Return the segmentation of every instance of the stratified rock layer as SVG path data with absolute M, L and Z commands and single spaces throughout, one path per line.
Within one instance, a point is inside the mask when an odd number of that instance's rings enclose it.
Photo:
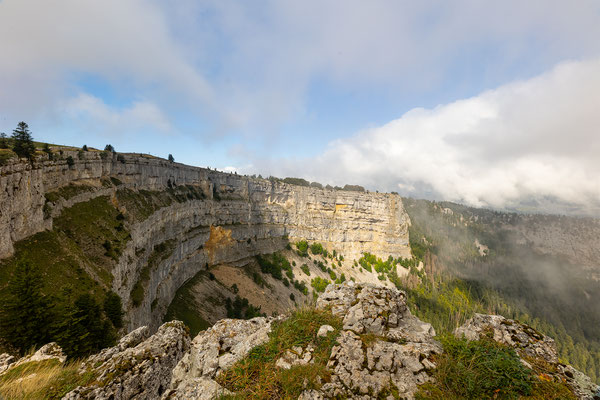
M 182 185 L 192 186 L 202 199 L 193 198 L 161 208 L 143 220 L 133 221 L 126 226 L 132 235 L 113 270 L 112 289 L 120 295 L 127 309 L 127 330 L 144 325 L 156 330 L 179 286 L 208 266 L 223 263 L 241 265 L 254 255 L 270 253 L 283 249 L 287 242 L 302 239 L 321 242 L 328 250 L 335 249 L 349 259 L 358 258 L 363 251 L 383 257 L 409 257 L 408 234 L 409 220 L 399 196 L 391 194 L 366 193 L 303 187 L 183 165 L 145 156 L 108 153 L 104 160 L 99 152 L 84 152 L 64 151 L 63 160 L 36 162 L 34 166 L 28 163 L 13 163 L 0 168 L 0 259 L 14 253 L 14 243 L 40 231 L 52 228 L 53 220 L 63 209 L 98 196 L 106 196 L 127 216 L 128 210 L 118 202 L 117 190 L 130 190 L 143 196 L 142 190 L 163 191 Z M 130 294 L 154 249 L 169 240 L 176 244 L 149 272 L 143 300 L 133 307 Z M 45 195 L 70 185 L 85 187 L 67 199 L 55 195 L 50 202 Z M 65 160 L 69 155 L 75 160 L 71 167 Z
M 582 400 L 600 400 L 600 387 L 592 382 L 590 378 L 571 366 L 560 363 L 555 343 L 553 339 L 538 332 L 528 325 L 497 315 L 490 315 L 476 314 L 463 325 L 455 330 L 455 336 L 463 336 L 470 340 L 477 340 L 483 337 L 489 337 L 497 342 L 516 349 L 517 353 L 521 356 L 524 364 L 531 368 L 527 359 L 543 360 L 550 365 L 557 371 L 554 375 L 554 379 L 565 381 L 571 388 L 577 397 Z

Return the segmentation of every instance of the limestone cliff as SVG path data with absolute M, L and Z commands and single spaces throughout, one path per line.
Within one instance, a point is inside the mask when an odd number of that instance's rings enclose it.
M 51 229 L 54 221 L 66 209 L 101 196 L 107 196 L 115 207 L 127 217 L 126 227 L 131 234 L 111 271 L 111 288 L 119 294 L 128 308 L 128 331 L 144 324 L 156 329 L 177 289 L 200 270 L 218 263 L 242 264 L 255 254 L 270 253 L 282 249 L 288 240 L 305 239 L 322 243 L 324 247 L 342 252 L 349 258 L 355 258 L 367 251 L 380 256 L 409 257 L 408 232 L 409 220 L 400 198 L 396 195 L 328 190 L 297 186 L 173 163 L 145 155 L 63 151 L 59 161 L 40 160 L 33 165 L 21 162 L 0 167 L 0 259 L 14 254 L 16 243 L 38 232 Z M 162 193 L 178 196 L 177 188 L 190 188 L 187 197 L 145 209 L 146 213 L 134 213 L 134 206 Z M 142 300 L 133 305 L 130 297 L 137 284 L 143 293 Z M 66 159 L 70 155 L 75 162 L 69 166 Z M 132 196 L 137 196 L 131 203 L 126 200 Z

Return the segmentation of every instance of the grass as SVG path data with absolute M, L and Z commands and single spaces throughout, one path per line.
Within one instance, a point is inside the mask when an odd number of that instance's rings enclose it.
M 203 279 L 208 279 L 208 271 L 199 271 L 194 277 L 190 279 L 179 288 L 167 311 L 163 320 L 166 322 L 173 320 L 181 320 L 190 330 L 191 337 L 195 337 L 199 332 L 206 329 L 212 325 L 202 317 L 198 311 L 198 307 L 195 301 L 191 290 L 197 283 Z M 221 301 L 213 298 L 208 301 L 217 302 L 220 304 Z
M 285 321 L 275 322 L 269 337 L 269 341 L 252 349 L 248 355 L 218 376 L 217 381 L 228 390 L 235 392 L 234 396 L 224 396 L 220 398 L 259 399 L 275 398 L 288 399 L 295 399 L 306 389 L 317 389 L 321 386 L 321 382 L 327 382 L 330 378 L 330 373 L 326 366 L 333 346 L 341 329 L 341 320 L 333 316 L 329 311 L 317 310 L 311 307 L 306 307 L 297 310 Z M 276 361 L 288 350 L 295 346 L 306 347 L 310 342 L 316 347 L 313 356 L 314 362 L 310 364 L 295 366 L 288 370 L 279 368 L 275 366 Z M 325 337 L 317 338 L 316 334 L 319 328 L 326 323 L 334 327 L 334 331 Z
M 467 399 L 574 399 L 573 395 L 564 382 L 556 382 L 551 379 L 540 379 L 535 372 L 530 370 L 523 365 L 514 349 L 501 345 L 488 338 L 472 341 L 450 335 L 445 335 L 440 338 L 444 348 L 444 353 L 436 358 L 437 367 L 432 374 L 436 383 L 428 383 L 421 386 L 415 398 L 420 400 Z
M 93 381 L 95 377 L 90 371 L 79 375 L 78 370 L 81 361 L 74 361 L 63 365 L 57 360 L 52 359 L 42 361 L 25 363 L 8 370 L 7 372 L 0 376 L 0 398 L 8 400 L 19 399 L 61 399 L 64 395 L 78 386 L 87 384 Z
M 121 189 L 117 191 L 117 197 L 119 204 L 123 206 L 127 209 L 130 216 L 134 221 L 139 222 L 143 221 L 155 212 L 161 208 L 169 206 L 174 203 L 182 203 L 191 200 L 201 200 L 207 198 L 201 188 L 191 185 L 179 185 L 181 186 L 171 187 L 164 191 L 156 191 L 142 190 L 136 191 L 128 189 Z
M 67 200 L 76 196 L 82 193 L 89 192 L 94 190 L 94 186 L 84 185 L 76 185 L 71 183 L 71 184 L 62 187 L 57 190 L 52 192 L 48 192 L 45 194 L 46 200 L 51 202 L 55 202 L 61 198 Z
M 123 227 L 123 223 L 117 219 L 119 212 L 105 195 L 86 202 L 79 203 L 70 208 L 64 209 L 60 217 L 55 218 L 53 230 L 38 233 L 15 244 L 15 254 L 11 257 L 0 261 L 0 304 L 6 297 L 6 288 L 13 275 L 18 260 L 24 259 L 38 266 L 44 277 L 43 293 L 57 298 L 61 302 L 67 302 L 81 294 L 90 293 L 99 303 L 104 297 L 104 290 L 112 285 L 112 271 L 116 258 L 129 240 L 129 233 Z M 111 253 L 108 253 L 102 243 L 111 242 Z

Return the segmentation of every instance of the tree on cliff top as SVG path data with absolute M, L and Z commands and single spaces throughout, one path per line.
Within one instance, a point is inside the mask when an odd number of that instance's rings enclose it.
M 168 157 L 168 161 L 170 162 L 174 162 L 174 158 L 171 153 L 170 155 L 169 153 Z
M 13 150 L 19 157 L 23 157 L 32 160 L 35 153 L 35 148 L 32 137 L 27 124 L 23 121 L 18 124 L 16 129 L 13 130 L 12 138 L 13 140 Z
M 7 149 L 8 147 L 8 142 L 6 138 L 6 133 L 2 132 L 0 132 L 0 149 Z

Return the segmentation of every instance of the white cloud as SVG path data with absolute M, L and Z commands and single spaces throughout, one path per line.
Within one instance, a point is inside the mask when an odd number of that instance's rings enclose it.
M 63 108 L 66 115 L 73 120 L 78 120 L 87 126 L 87 130 L 94 130 L 109 134 L 120 134 L 127 132 L 137 131 L 144 128 L 152 128 L 164 132 L 170 131 L 171 127 L 169 120 L 155 104 L 149 102 L 143 101 L 134 102 L 130 107 L 119 108 L 111 107 L 98 98 L 85 93 L 80 95 L 65 102 Z
M 29 120 L 44 114 L 56 112 L 55 106 L 81 89 L 73 87 L 73 79 L 80 74 L 105 80 L 117 88 L 122 86 L 134 96 L 139 92 L 150 94 L 165 102 L 181 99 L 212 107 L 212 90 L 204 78 L 187 59 L 170 33 L 168 24 L 160 8 L 151 2 L 139 0 L 123 1 L 119 0 L 93 1 L 65 0 L 48 2 L 43 0 L 5 0 L 0 2 L 0 108 L 3 113 Z
M 557 202 L 596 207 L 600 206 L 600 114 L 600 59 L 587 61 L 563 63 L 546 73 L 530 80 L 505 85 L 474 97 L 429 109 L 414 109 L 383 126 L 361 132 L 350 138 L 333 142 L 324 153 L 314 159 L 289 162 L 277 160 L 269 164 L 256 164 L 282 175 L 296 175 L 338 183 L 360 183 L 375 188 L 400 191 L 415 196 L 429 195 L 448 200 L 459 201 L 478 206 L 509 207 L 531 199 L 552 199 Z

